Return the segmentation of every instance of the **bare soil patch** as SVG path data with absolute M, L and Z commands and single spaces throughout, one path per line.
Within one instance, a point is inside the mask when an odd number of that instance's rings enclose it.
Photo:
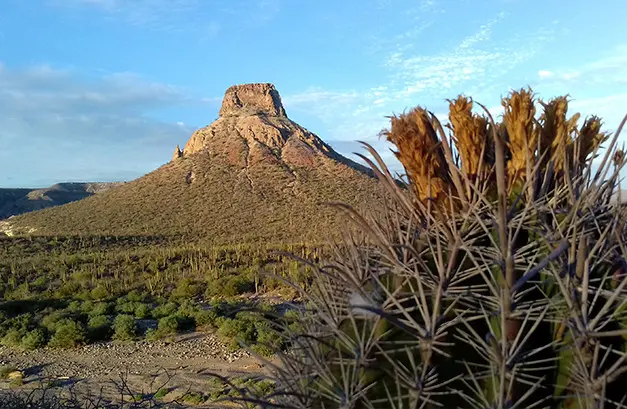
M 0 364 L 14 367 L 24 374 L 22 389 L 32 389 L 53 383 L 60 391 L 73 389 L 80 393 L 101 394 L 107 399 L 119 399 L 122 379 L 129 394 L 149 396 L 164 388 L 169 390 L 163 401 L 173 400 L 189 392 L 197 392 L 206 393 L 213 378 L 210 374 L 229 375 L 262 374 L 264 369 L 256 359 L 243 350 L 232 352 L 212 333 L 195 332 L 180 335 L 168 342 L 164 341 L 149 342 L 144 340 L 135 342 L 119 343 L 113 342 L 87 345 L 76 349 L 64 350 L 46 348 L 30 352 L 21 352 L 0 346 Z M 17 388 L 8 381 L 0 381 L 0 389 Z

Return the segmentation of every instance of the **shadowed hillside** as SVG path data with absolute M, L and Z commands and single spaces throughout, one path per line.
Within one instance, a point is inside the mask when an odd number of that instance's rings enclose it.
M 177 148 L 171 162 L 135 181 L 77 202 L 20 216 L 4 222 L 3 230 L 13 234 L 25 233 L 63 235 L 68 234 L 121 235 L 158 234 L 208 238 L 216 242 L 236 242 L 261 240 L 286 241 L 316 241 L 328 239 L 340 224 L 338 211 L 325 206 L 320 202 L 339 201 L 362 207 L 369 207 L 378 202 L 381 193 L 376 180 L 364 167 L 340 155 L 311 132 L 288 119 L 277 92 L 271 84 L 250 84 L 228 88 L 218 120 L 194 133 L 183 150 Z
M 0 220 L 8 217 L 42 209 L 57 206 L 85 198 L 118 185 L 121 183 L 59 183 L 47 188 L 39 189 L 13 188 L 0 188 Z

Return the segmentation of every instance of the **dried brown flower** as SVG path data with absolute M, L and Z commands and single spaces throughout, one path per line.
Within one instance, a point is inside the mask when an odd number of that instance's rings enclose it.
M 502 104 L 504 108 L 503 124 L 505 125 L 509 139 L 508 145 L 511 156 L 508 166 L 508 175 L 511 183 L 525 177 L 528 161 L 530 159 L 532 167 L 534 163 L 535 153 L 537 148 L 538 132 L 534 122 L 535 108 L 532 90 L 521 89 L 520 91 L 512 91 L 509 96 L 502 99 Z
M 604 142 L 608 139 L 609 135 L 608 133 L 600 131 L 601 127 L 601 119 L 595 115 L 586 119 L 579 132 L 576 142 L 578 151 L 577 156 L 580 163 L 585 163 L 589 155 L 593 152 Z
M 443 198 L 448 190 L 448 169 L 441 145 L 427 111 L 419 106 L 407 113 L 391 117 L 391 126 L 389 130 L 382 131 L 381 135 L 385 137 L 396 146 L 398 150 L 395 154 L 404 167 L 413 184 L 416 196 L 421 202 L 430 199 L 437 200 Z
M 481 172 L 487 171 L 488 166 L 485 158 L 489 151 L 488 144 L 488 122 L 486 118 L 472 113 L 473 102 L 464 96 L 460 96 L 454 101 L 449 100 L 449 118 L 454 140 L 461 157 L 462 170 L 472 179 Z

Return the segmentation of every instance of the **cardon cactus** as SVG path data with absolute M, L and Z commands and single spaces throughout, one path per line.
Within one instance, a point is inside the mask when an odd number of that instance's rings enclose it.
M 503 98 L 504 115 L 496 123 L 487 110 L 464 95 L 450 101 L 449 125 L 443 126 L 434 115 L 420 107 L 391 118 L 391 127 L 381 133 L 397 147 L 396 155 L 406 170 L 406 184 L 393 177 L 373 148 L 366 146 L 374 161 L 363 155 L 389 193 L 383 214 L 364 216 L 346 206 L 338 205 L 364 234 L 348 236 L 337 246 L 332 264 L 317 267 L 313 285 L 302 294 L 306 307 L 292 329 L 284 332 L 292 347 L 271 367 L 278 386 L 273 396 L 255 400 L 260 407 L 321 408 L 627 408 L 627 257 L 626 208 L 620 202 L 619 173 L 625 162 L 616 142 L 625 119 L 614 136 L 602 132 L 600 118 L 591 117 L 579 122 L 579 115 L 567 117 L 568 99 L 563 97 L 537 102 L 531 90 L 521 89 Z

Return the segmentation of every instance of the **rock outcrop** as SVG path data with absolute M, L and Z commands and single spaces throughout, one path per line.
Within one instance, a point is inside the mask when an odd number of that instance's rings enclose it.
M 174 152 L 172 157 L 172 161 L 173 161 L 182 157 L 183 157 L 183 152 L 180 148 L 178 144 L 177 144 Z
M 287 117 L 278 92 L 273 84 L 263 83 L 261 84 L 248 84 L 232 86 L 226 91 L 218 119 L 208 126 L 195 132 L 184 147 L 183 156 L 189 156 L 202 151 L 207 151 L 214 155 L 224 156 L 232 164 L 243 167 L 261 161 L 281 162 L 289 166 L 297 166 L 312 167 L 321 166 L 330 160 L 368 173 L 366 168 L 340 155 L 314 134 L 291 120 Z
M 263 115 L 287 117 L 279 95 L 273 84 L 267 83 L 252 84 L 237 85 L 227 88 L 219 114 L 222 117 L 232 115 Z

